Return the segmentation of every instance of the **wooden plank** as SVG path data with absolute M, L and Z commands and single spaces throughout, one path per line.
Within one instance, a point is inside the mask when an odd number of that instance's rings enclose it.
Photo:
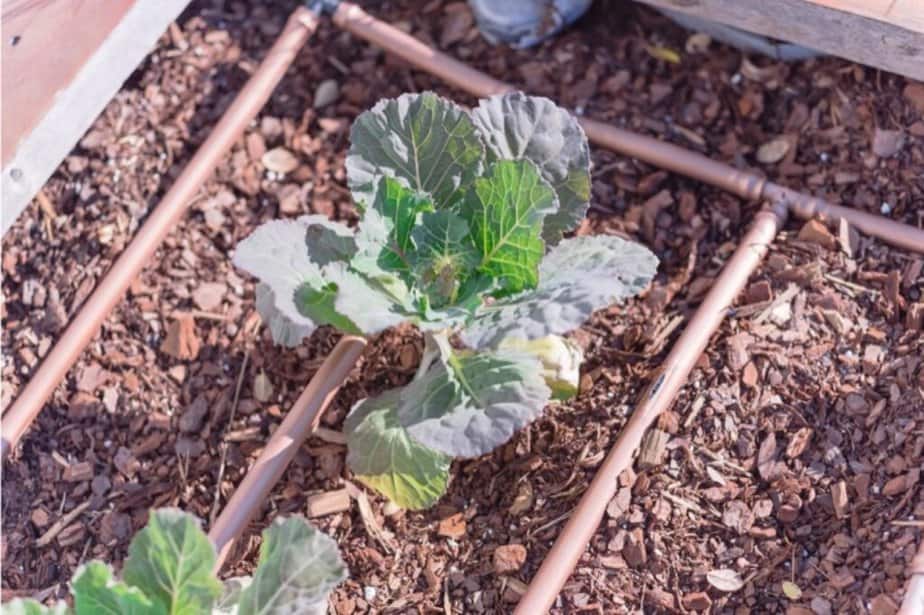
M 638 0 L 655 7 L 721 23 L 759 34 L 795 43 L 830 54 L 924 81 L 924 0 Z
M 2 214 L 0 225 L 4 233 L 99 114 L 189 0 L 3 0 L 0 27 L 3 47 L 2 60 Z
M 832 9 L 867 17 L 920 33 L 924 33 L 924 2 L 920 0 L 806 0 L 812 3 Z

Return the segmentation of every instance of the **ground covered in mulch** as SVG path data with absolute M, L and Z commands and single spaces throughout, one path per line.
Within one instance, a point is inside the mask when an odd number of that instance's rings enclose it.
M 875 613 L 894 613 L 924 520 L 920 471 L 924 463 L 922 258 L 855 234 L 855 230 L 790 222 L 711 343 L 671 412 L 661 419 L 634 471 L 623 476 L 605 521 L 560 598 L 556 612 Z M 468 105 L 474 101 L 325 24 L 307 46 L 273 97 L 115 311 L 3 469 L 3 595 L 63 596 L 74 568 L 91 557 L 120 562 L 151 507 L 175 505 L 209 520 L 217 514 L 338 335 L 324 329 L 296 351 L 274 348 L 255 316 L 252 280 L 234 271 L 228 259 L 235 244 L 263 220 L 312 212 L 351 222 L 357 216 L 345 188 L 343 162 L 351 120 L 381 97 L 430 88 Z M 350 479 L 338 430 L 352 402 L 408 379 L 421 351 L 421 336 L 409 328 L 389 332 L 374 341 L 324 418 L 324 430 L 305 445 L 226 566 L 229 575 L 252 569 L 262 528 L 278 513 L 307 513 L 340 543 L 352 575 L 333 595 L 335 613 L 508 613 L 537 568 L 650 378 L 735 246 L 759 206 L 594 147 L 593 208 L 581 233 L 622 233 L 650 245 L 663 262 L 653 288 L 639 300 L 601 312 L 574 335 L 588 355 L 578 399 L 555 406 L 508 445 L 481 459 L 455 464 L 450 493 L 424 514 L 395 511 L 370 492 L 371 516 L 339 492 Z M 915 225 L 924 226 L 924 85 L 830 58 L 788 65 L 755 58 L 686 33 L 647 9 L 602 2 L 574 28 L 528 52 L 492 47 L 479 37 L 464 3 L 373 2 L 369 10 L 484 70 L 583 114 L 679 143 L 801 189 Z M 194 3 L 112 102 L 44 189 L 54 210 L 32 205 L 2 241 L 3 403 L 5 408 L 260 60 L 294 3 L 213 1 Z M 298 163 L 287 174 L 264 167 L 264 152 L 283 147 Z M 713 572 L 735 571 L 723 584 Z

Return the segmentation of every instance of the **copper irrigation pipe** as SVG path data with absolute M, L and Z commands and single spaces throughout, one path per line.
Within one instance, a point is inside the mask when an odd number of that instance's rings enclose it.
M 924 253 L 924 231 L 883 217 L 836 205 L 786 188 L 750 172 L 740 170 L 684 148 L 587 118 L 581 118 L 580 122 L 591 141 L 614 151 L 715 186 L 749 200 L 785 201 L 789 206 L 792 214 L 803 219 L 815 217 L 834 221 L 843 219 L 860 230 L 899 247 Z M 336 25 L 458 88 L 479 97 L 483 97 L 515 90 L 511 85 L 496 79 L 430 47 L 417 39 L 369 15 L 359 7 L 349 2 L 341 2 L 332 17 Z
M 924 230 L 871 214 L 833 204 L 789 189 L 752 173 L 740 170 L 683 148 L 583 117 L 581 123 L 591 141 L 620 153 L 715 186 L 746 199 L 769 201 L 773 206 L 759 213 L 738 248 L 673 348 L 557 540 L 517 606 L 515 614 L 536 615 L 549 609 L 592 538 L 616 489 L 618 475 L 629 466 L 646 430 L 658 415 L 671 404 L 712 335 L 720 325 L 728 308 L 761 260 L 788 213 L 803 219 L 844 220 L 860 230 L 902 248 L 924 253 Z M 332 17 L 338 26 L 372 43 L 460 89 L 481 97 L 510 91 L 514 88 L 431 48 L 413 37 L 372 17 L 355 5 L 343 1 Z M 909 594 L 920 580 L 917 574 L 909 587 Z
M 672 404 L 713 334 L 719 327 L 733 302 L 763 258 L 786 217 L 786 205 L 778 204 L 758 213 L 751 227 L 726 265 L 662 365 L 652 383 L 642 395 L 640 401 L 557 539 L 514 611 L 515 615 L 533 615 L 546 612 L 553 604 L 560 590 L 568 579 L 602 520 L 607 506 L 618 488 L 618 476 L 632 464 L 634 455 L 646 431 L 658 416 Z
M 200 187 L 266 101 L 318 24 L 318 17 L 310 10 L 300 6 L 291 15 L 284 29 L 268 52 L 265 58 L 170 189 L 100 283 L 14 402 L 2 416 L 0 458 L 4 458 L 17 443 L 87 345 L 97 334 L 108 315 L 123 296 L 126 289 L 149 261 L 164 238 L 176 225 Z
M 901 608 L 897 615 L 921 615 L 924 611 L 924 541 L 922 541 L 916 554 L 912 561 L 909 572 L 911 576 Z
M 290 410 L 213 525 L 209 533 L 209 538 L 216 547 L 217 555 L 215 570 L 220 569 L 234 542 L 265 503 L 266 498 L 304 441 L 315 428 L 324 410 L 336 394 L 365 347 L 366 342 L 363 338 L 348 336 L 342 338 L 325 360 Z

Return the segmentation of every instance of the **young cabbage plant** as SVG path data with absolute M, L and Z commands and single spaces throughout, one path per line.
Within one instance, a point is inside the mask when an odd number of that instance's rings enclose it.
M 279 518 L 264 532 L 258 564 L 253 577 L 236 577 L 222 583 L 213 572 L 217 553 L 195 517 L 175 509 L 153 510 L 148 525 L 133 538 L 120 580 L 115 579 L 111 566 L 99 561 L 92 561 L 77 570 L 71 584 L 74 609 L 62 602 L 49 607 L 30 599 L 17 599 L 1 606 L 3 615 L 100 615 L 281 615 L 291 613 L 325 615 L 329 592 L 347 576 L 335 542 L 299 517 Z
M 357 403 L 345 421 L 349 465 L 357 477 L 404 508 L 420 509 L 432 505 L 447 489 L 451 459 L 482 456 L 508 441 L 516 431 L 538 417 L 551 397 L 564 398 L 576 394 L 581 350 L 560 336 L 580 326 L 593 312 L 642 291 L 654 275 L 658 260 L 644 247 L 611 235 L 562 238 L 584 218 L 590 198 L 589 147 L 577 120 L 549 100 L 513 92 L 483 100 L 470 112 L 429 92 L 381 101 L 354 122 L 346 165 L 348 184 L 361 215 L 356 231 L 318 215 L 266 223 L 238 245 L 233 262 L 258 278 L 257 307 L 277 343 L 294 346 L 320 325 L 331 325 L 345 332 L 371 335 L 410 321 L 425 333 L 426 347 L 418 372 L 409 384 Z

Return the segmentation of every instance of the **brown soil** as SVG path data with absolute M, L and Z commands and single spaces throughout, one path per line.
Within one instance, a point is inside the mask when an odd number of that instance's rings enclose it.
M 714 339 L 675 405 L 659 423 L 666 445 L 650 468 L 631 471 L 554 612 L 893 613 L 901 598 L 906 566 L 922 536 L 924 497 L 919 478 L 924 459 L 922 259 L 865 237 L 833 241 L 821 230 L 791 222 Z M 73 570 L 90 557 L 119 563 L 152 506 L 178 506 L 208 519 L 220 509 L 337 336 L 323 329 L 296 351 L 275 348 L 255 322 L 252 280 L 232 270 L 228 256 L 236 243 L 264 220 L 313 212 L 352 222 L 356 216 L 344 186 L 343 160 L 351 120 L 381 97 L 430 88 L 469 105 L 472 101 L 325 23 L 308 45 L 246 136 L 239 142 L 59 389 L 3 471 L 3 595 L 64 596 Z M 493 455 L 455 465 L 450 493 L 428 513 L 394 513 L 370 493 L 375 519 L 362 520 L 358 508 L 314 519 L 340 543 L 352 573 L 333 598 L 336 613 L 509 613 L 616 436 L 637 397 L 734 247 L 758 206 L 594 147 L 594 208 L 582 232 L 624 233 L 648 244 L 662 260 L 659 276 L 646 297 L 599 313 L 574 336 L 588 351 L 582 393 L 574 402 L 550 407 L 542 418 Z M 649 10 L 602 3 L 567 33 L 530 51 L 493 48 L 477 36 L 464 3 L 374 2 L 368 10 L 502 79 L 555 99 L 580 113 L 680 143 L 742 167 L 757 168 L 783 183 L 919 226 L 924 225 L 924 100 L 901 78 L 837 60 L 776 64 L 714 44 L 702 52 L 685 50 L 688 35 Z M 3 240 L 3 406 L 12 398 L 260 60 L 294 2 L 196 2 L 131 78 L 44 189 L 57 215 L 30 207 Z M 309 496 L 344 486 L 344 449 L 330 436 L 306 444 L 233 556 L 227 574 L 251 570 L 263 527 L 277 513 L 305 513 Z M 335 431 L 352 402 L 409 378 L 421 341 L 414 330 L 397 330 L 377 338 L 324 419 Z M 195 358 L 176 359 L 161 348 L 176 314 L 194 312 Z M 261 154 L 283 146 L 298 156 L 300 167 L 282 180 L 262 168 Z M 526 546 L 526 561 L 516 573 L 495 573 L 494 550 L 509 543 Z M 744 588 L 726 593 L 709 585 L 707 572 L 728 568 L 740 574 Z M 311 107 L 316 86 L 326 78 L 340 83 L 340 100 L 320 110 Z M 782 135 L 790 142 L 782 161 L 758 163 L 758 148 Z M 37 542 L 62 516 L 86 502 L 85 510 L 38 548 Z M 269 402 L 255 400 L 254 379 L 264 371 L 274 388 Z M 680 52 L 679 65 L 655 57 L 663 46 Z M 801 598 L 783 595 L 786 580 L 801 588 Z M 242 392 L 229 425 L 237 379 Z

